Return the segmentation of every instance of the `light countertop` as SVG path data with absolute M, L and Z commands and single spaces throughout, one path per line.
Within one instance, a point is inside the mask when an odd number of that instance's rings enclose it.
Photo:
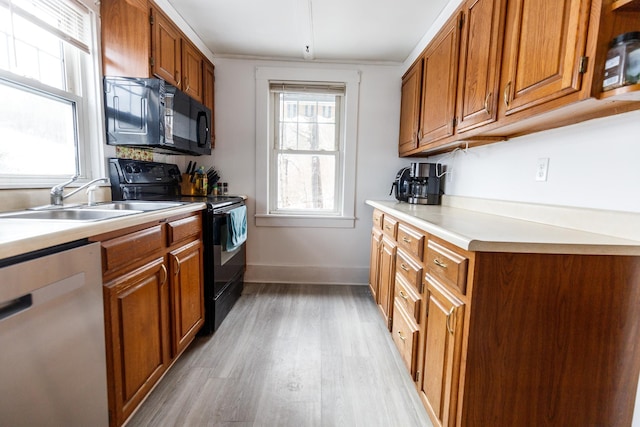
M 50 220 L 18 219 L 0 218 L 0 259 L 7 258 L 81 239 L 112 231 L 142 224 L 201 210 L 206 208 L 206 203 L 189 203 L 181 206 L 129 215 L 100 221 L 80 222 Z
M 394 201 L 380 201 L 366 200 L 367 204 L 389 214 L 397 219 L 419 228 L 427 233 L 443 239 L 465 250 L 483 252 L 557 253 L 565 253 L 603 255 L 640 255 L 640 241 L 531 221 L 444 205 L 432 206 L 417 205 Z

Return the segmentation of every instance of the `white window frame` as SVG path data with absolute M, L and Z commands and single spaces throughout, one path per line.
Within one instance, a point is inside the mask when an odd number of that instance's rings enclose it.
M 79 63 L 82 84 L 82 96 L 78 96 L 49 87 L 37 81 L 17 75 L 5 70 L 0 70 L 0 77 L 11 82 L 45 92 L 50 93 L 55 96 L 74 102 L 77 125 L 77 151 L 79 179 L 69 187 L 76 186 L 95 178 L 106 176 L 106 164 L 104 158 L 104 116 L 102 104 L 101 55 L 99 40 L 100 29 L 98 20 L 99 12 L 99 3 L 80 0 L 75 0 L 80 4 L 84 5 L 88 10 L 90 23 L 89 46 L 91 53 Z M 64 175 L 2 175 L 0 170 L 0 189 L 31 188 L 47 188 L 71 177 Z M 70 83 L 75 84 L 76 80 Z
M 353 228 L 355 224 L 355 200 L 358 109 L 360 76 L 359 70 L 346 70 L 299 68 L 256 67 L 256 207 L 255 216 L 256 226 L 287 227 L 312 227 Z M 343 177 L 339 187 L 341 197 L 340 212 L 324 214 L 302 214 L 272 213 L 270 207 L 274 200 L 270 184 L 274 169 L 271 163 L 271 154 L 274 138 L 274 118 L 271 113 L 273 105 L 269 84 L 274 81 L 332 83 L 341 83 L 345 85 L 345 93 L 341 121 L 342 140 L 345 144 L 342 148 L 342 163 L 336 166 L 341 169 L 337 175 Z

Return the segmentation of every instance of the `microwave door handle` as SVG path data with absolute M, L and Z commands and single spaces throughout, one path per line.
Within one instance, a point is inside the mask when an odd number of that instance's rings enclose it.
M 199 147 L 203 147 L 206 146 L 206 143 L 209 138 L 209 125 L 206 121 L 207 117 L 206 112 L 202 111 L 200 111 L 197 116 L 197 130 L 198 128 L 197 137 L 197 143 Z M 201 139 L 201 135 L 199 131 L 200 127 L 200 124 L 202 119 L 206 120 L 205 121 L 205 137 L 203 142 Z

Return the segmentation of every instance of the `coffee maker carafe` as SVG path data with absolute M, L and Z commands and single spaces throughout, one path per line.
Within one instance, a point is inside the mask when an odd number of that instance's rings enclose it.
M 409 167 L 402 168 L 398 173 L 392 187 L 391 195 L 395 187 L 395 195 L 397 200 L 414 204 L 433 205 L 437 205 L 441 203 L 442 187 L 442 165 L 435 163 L 412 163 Z

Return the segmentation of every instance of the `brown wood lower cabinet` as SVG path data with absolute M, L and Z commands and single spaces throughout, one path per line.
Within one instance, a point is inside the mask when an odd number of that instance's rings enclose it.
M 384 304 L 386 291 L 395 296 L 393 310 L 382 311 L 386 321 L 391 317 L 393 338 L 414 382 L 419 395 L 434 425 L 439 427 L 588 426 L 627 427 L 631 426 L 640 371 L 640 355 L 637 344 L 640 340 L 640 257 L 608 255 L 477 252 L 467 251 L 413 227 L 415 236 L 407 239 L 412 242 L 424 235 L 424 259 L 420 262 L 418 250 L 409 252 L 409 242 L 395 241 L 390 229 L 382 239 L 378 304 Z M 410 226 L 393 218 L 393 211 L 384 211 L 384 224 L 397 224 L 398 231 Z M 381 272 L 390 269 L 396 273 L 389 292 Z M 422 287 L 410 282 L 416 271 L 421 271 Z
M 204 322 L 204 301 L 203 272 L 201 267 L 203 262 L 203 253 L 202 244 L 198 239 L 169 253 L 171 302 L 171 315 L 173 322 L 172 357 L 180 354 L 193 339 Z
M 110 415 L 111 425 L 121 425 L 143 399 L 166 370 L 170 361 L 169 352 L 169 320 L 167 308 L 168 295 L 167 272 L 163 257 L 153 260 L 129 273 L 104 284 L 104 292 L 106 323 L 106 337 L 108 357 Z
M 106 351 L 110 425 L 119 426 L 123 424 L 179 355 L 191 342 L 204 321 L 203 268 L 201 235 L 202 231 L 202 220 L 200 212 L 170 219 L 166 222 L 160 221 L 97 236 L 90 240 L 101 242 L 102 246 Z
M 439 426 L 450 426 L 455 425 L 461 348 L 465 304 L 427 274 L 426 281 L 426 308 L 424 312 L 426 326 L 424 344 L 424 353 L 421 376 L 418 380 L 418 385 L 420 396 L 432 420 Z

